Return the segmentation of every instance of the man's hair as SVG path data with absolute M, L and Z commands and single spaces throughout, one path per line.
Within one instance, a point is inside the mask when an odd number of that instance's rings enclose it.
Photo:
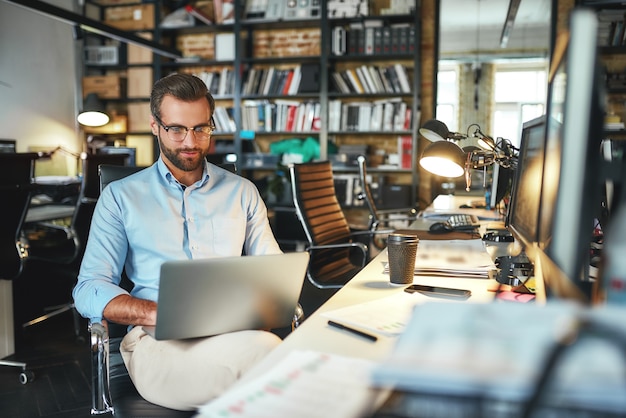
M 191 74 L 177 73 L 173 73 L 158 80 L 151 91 L 150 106 L 151 113 L 159 118 L 161 117 L 160 110 L 163 99 L 166 95 L 170 95 L 179 100 L 188 102 L 198 100 L 202 98 L 206 98 L 210 107 L 211 114 L 212 116 L 215 108 L 215 102 L 205 83 L 199 78 Z

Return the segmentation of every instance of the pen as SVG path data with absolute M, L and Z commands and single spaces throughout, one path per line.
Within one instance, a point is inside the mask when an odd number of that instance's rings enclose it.
M 339 329 L 345 330 L 352 333 L 365 338 L 372 341 L 377 341 L 377 337 L 373 335 L 360 331 L 342 324 L 329 320 L 328 325 L 335 327 Z

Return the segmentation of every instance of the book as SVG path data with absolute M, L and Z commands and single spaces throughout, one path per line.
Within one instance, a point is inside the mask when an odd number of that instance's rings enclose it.
M 265 80 L 262 87 L 261 94 L 264 95 L 268 95 L 270 92 L 271 84 L 274 78 L 275 74 L 275 68 L 274 66 L 270 66 L 267 70 L 267 72 Z
M 376 66 L 369 65 L 367 68 L 370 74 L 371 79 L 373 80 L 374 84 L 376 87 L 376 92 L 379 93 L 385 93 L 385 88 L 380 78 L 380 74 Z
M 373 92 L 369 83 L 364 74 L 362 67 L 356 67 L 354 70 L 358 79 L 360 83 L 363 87 L 365 93 L 373 93 Z
M 363 65 L 359 68 L 361 68 L 361 73 L 367 84 L 371 93 L 377 93 L 379 92 L 378 88 L 373 79 L 371 76 L 368 66 L 364 65 Z
M 304 63 L 300 65 L 300 71 L 301 75 L 298 93 L 318 93 L 320 90 L 320 65 L 317 63 Z
M 346 73 L 355 92 L 361 94 L 365 93 L 365 90 L 363 86 L 360 82 L 356 72 L 354 69 L 349 69 L 344 72 Z
M 331 41 L 332 45 L 331 52 L 332 50 L 333 55 L 337 55 L 340 56 L 345 54 L 347 50 L 346 39 L 346 32 L 345 28 L 341 26 L 333 27 L 332 33 L 332 37 Z
M 314 107 L 313 118 L 311 126 L 311 131 L 320 131 L 321 129 L 321 105 L 318 101 L 314 105 Z
M 293 74 L 290 85 L 289 86 L 287 92 L 288 95 L 293 95 L 298 93 L 302 75 L 301 72 L 301 65 L 297 65 L 293 70 Z
M 294 76 L 294 71 L 294 69 L 287 70 L 286 76 L 280 90 L 280 94 L 284 95 L 288 95 L 290 85 Z
M 398 136 L 398 152 L 399 158 L 400 168 L 405 169 L 410 169 L 412 166 L 412 136 Z
M 394 68 L 397 76 L 400 87 L 402 93 L 409 93 L 411 92 L 411 88 L 407 74 L 404 66 L 400 64 L 394 64 Z

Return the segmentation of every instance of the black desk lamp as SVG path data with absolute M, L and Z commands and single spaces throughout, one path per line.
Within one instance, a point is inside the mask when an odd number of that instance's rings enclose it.
M 468 127 L 468 133 L 472 127 L 476 128 L 472 134 L 465 134 L 450 132 L 444 122 L 433 119 L 426 122 L 419 130 L 420 134 L 432 142 L 425 148 L 419 164 L 428 171 L 436 175 L 452 178 L 460 177 L 465 174 L 466 180 L 466 189 L 469 190 L 471 183 L 470 169 L 484 168 L 495 163 L 507 168 L 516 165 L 516 148 L 511 145 L 510 141 L 500 138 L 498 142 L 483 133 L 477 124 L 473 124 Z M 482 149 L 475 147 L 467 147 L 463 149 L 454 142 L 471 137 L 478 138 L 479 145 L 487 149 Z
M 77 117 L 78 122 L 82 125 L 86 126 L 95 127 L 106 125 L 110 119 L 109 115 L 106 113 L 104 105 L 95 93 L 89 93 L 86 97 L 83 103 L 83 106 Z

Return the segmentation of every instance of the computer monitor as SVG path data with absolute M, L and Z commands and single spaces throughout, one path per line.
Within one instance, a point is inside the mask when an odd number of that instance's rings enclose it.
M 10 139 L 0 139 L 0 153 L 16 153 L 16 140 Z
M 124 165 L 129 166 L 136 166 L 136 148 L 128 147 L 105 146 L 97 149 L 97 153 L 104 154 L 126 154 L 127 158 Z
M 539 192 L 543 178 L 544 153 L 545 143 L 546 115 L 524 122 L 522 129 L 518 159 L 513 184 L 509 209 L 506 220 L 506 225 L 516 239 L 532 257 L 533 245 L 537 242 L 538 224 L 540 205 L 540 196 Z
M 511 191 L 512 183 L 515 173 L 514 167 L 504 167 L 499 164 L 494 164 L 492 170 L 492 178 L 490 200 L 489 204 L 491 209 L 497 209 L 499 205 L 509 192 Z
M 541 196 L 536 267 L 538 263 L 541 277 L 547 296 L 588 301 L 590 296 L 590 287 L 584 273 L 588 271 L 590 244 L 592 238 L 594 217 L 597 213 L 600 184 L 600 149 L 603 132 L 604 105 L 603 100 L 603 85 L 597 53 L 597 37 L 589 34 L 596 34 L 598 29 L 597 18 L 593 11 L 575 8 L 570 17 L 569 33 L 563 36 L 555 49 L 550 78 L 547 112 L 546 149 Z

